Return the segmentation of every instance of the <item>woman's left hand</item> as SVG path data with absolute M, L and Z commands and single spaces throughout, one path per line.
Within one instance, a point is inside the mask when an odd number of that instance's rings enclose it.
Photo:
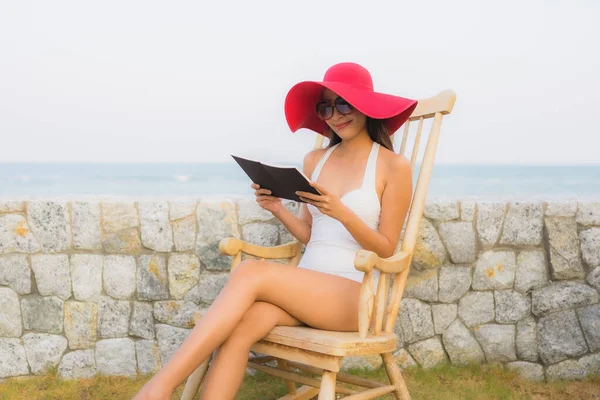
M 345 205 L 343 203 L 340 198 L 332 194 L 321 185 L 314 182 L 310 182 L 311 185 L 321 193 L 321 195 L 317 195 L 308 192 L 298 191 L 296 193 L 301 199 L 317 208 L 322 213 L 342 222 L 345 220 L 349 213 L 350 209 Z

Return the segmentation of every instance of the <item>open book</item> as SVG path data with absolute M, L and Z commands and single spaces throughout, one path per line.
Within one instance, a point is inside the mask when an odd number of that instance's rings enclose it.
M 272 196 L 302 202 L 302 200 L 294 193 L 297 191 L 310 192 L 318 195 L 320 194 L 314 187 L 310 186 L 309 180 L 297 167 L 268 165 L 257 161 L 232 155 L 235 160 L 254 183 L 258 184 L 262 188 L 268 189 L 272 192 Z

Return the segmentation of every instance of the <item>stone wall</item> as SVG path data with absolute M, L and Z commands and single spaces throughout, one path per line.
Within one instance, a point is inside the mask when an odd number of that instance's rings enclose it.
M 230 236 L 269 246 L 291 241 L 291 236 L 270 214 L 259 208 L 252 199 L 208 201 L 139 201 L 122 199 L 111 201 L 0 201 L 0 378 L 41 373 L 56 366 L 60 377 L 77 378 L 100 374 L 131 376 L 155 371 L 171 357 L 192 326 L 192 312 L 208 307 L 226 281 L 230 258 L 218 254 L 218 240 Z M 394 354 L 402 367 L 418 365 L 428 368 L 444 363 L 503 363 L 531 379 L 580 378 L 600 371 L 600 203 L 522 203 L 431 202 L 427 205 L 413 264 L 396 329 L 401 347 Z M 378 357 L 346 359 L 345 366 L 379 365 Z M 285 206 L 297 214 L 297 204 L 289 202 Z

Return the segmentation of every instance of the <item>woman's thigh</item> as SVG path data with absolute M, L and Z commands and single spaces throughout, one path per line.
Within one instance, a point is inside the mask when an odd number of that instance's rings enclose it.
M 358 305 L 360 286 L 358 282 L 337 276 L 316 271 L 269 262 L 252 260 L 242 263 L 234 273 L 231 279 L 239 279 L 248 283 L 253 282 L 257 291 L 256 301 L 264 301 L 278 306 L 297 319 L 307 325 L 320 329 L 346 331 L 356 331 L 358 327 Z

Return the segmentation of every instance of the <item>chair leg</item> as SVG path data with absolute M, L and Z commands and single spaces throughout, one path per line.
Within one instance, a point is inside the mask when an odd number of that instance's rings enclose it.
M 335 400 L 336 394 L 335 396 L 336 380 L 337 373 L 330 371 L 324 371 L 322 375 L 321 384 L 319 393 L 318 400 Z
M 197 368 L 188 378 L 185 385 L 184 390 L 182 394 L 181 400 L 193 400 L 205 376 L 208 369 L 212 354 L 205 361 L 200 364 Z
M 293 395 L 296 394 L 296 386 L 294 382 L 289 380 L 285 380 L 285 382 L 287 389 L 288 393 Z M 288 361 L 284 359 L 277 359 L 277 363 L 279 368 L 283 370 L 289 370 L 289 368 Z
M 393 392 L 397 400 L 409 400 L 411 399 L 405 382 L 400 370 L 391 353 L 385 353 L 381 355 L 382 357 L 386 372 L 391 383 L 398 388 Z

